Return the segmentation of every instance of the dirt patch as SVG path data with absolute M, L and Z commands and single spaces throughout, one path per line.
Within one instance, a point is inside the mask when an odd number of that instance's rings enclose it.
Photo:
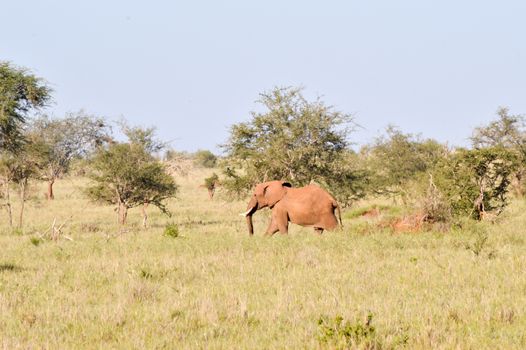
M 378 225 L 383 228 L 389 227 L 395 233 L 407 232 L 411 233 L 418 232 L 422 231 L 426 222 L 427 215 L 419 212 L 404 216 L 400 218 L 394 218 L 387 222 L 383 222 Z

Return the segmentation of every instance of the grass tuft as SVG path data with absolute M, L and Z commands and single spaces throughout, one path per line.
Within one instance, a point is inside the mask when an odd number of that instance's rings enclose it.
M 179 229 L 177 225 L 172 223 L 171 224 L 167 224 L 165 227 L 163 235 L 168 237 L 175 238 L 179 237 Z

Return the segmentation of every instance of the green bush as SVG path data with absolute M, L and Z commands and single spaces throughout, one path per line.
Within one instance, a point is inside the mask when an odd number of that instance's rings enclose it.
M 211 152 L 207 150 L 199 150 L 195 153 L 194 157 L 194 161 L 196 165 L 207 168 L 213 168 L 216 166 L 217 160 L 217 156 L 216 156 Z
M 172 223 L 165 226 L 164 233 L 164 235 L 168 237 L 175 238 L 179 237 L 179 229 L 177 225 Z
M 37 237 L 31 237 L 30 240 L 31 244 L 35 245 L 33 246 L 38 246 L 39 244 L 43 242 L 43 240 Z
M 432 139 L 423 139 L 418 135 L 404 133 L 393 126 L 389 126 L 386 130 L 386 134 L 375 139 L 373 143 L 362 147 L 360 153 L 369 172 L 369 192 L 376 194 L 382 194 L 396 197 L 400 196 L 404 203 L 411 198 L 411 190 L 415 182 L 420 182 L 425 175 L 432 169 L 438 161 L 447 155 L 448 150 L 446 146 Z
M 217 174 L 215 173 L 213 173 L 213 175 L 204 179 L 205 184 L 204 182 L 205 187 L 209 190 L 214 190 L 217 185 L 219 181 L 219 178 Z
M 498 215 L 508 203 L 507 198 L 511 176 L 517 167 L 517 157 L 507 149 L 499 147 L 491 148 L 477 149 L 472 150 L 460 149 L 450 155 L 437 164 L 433 176 L 434 182 L 438 191 L 442 194 L 451 207 L 451 211 L 454 216 L 468 216 L 477 220 L 481 220 L 485 214 L 491 212 Z
M 382 347 L 376 336 L 376 330 L 374 326 L 372 326 L 372 314 L 368 313 L 366 322 L 357 321 L 353 323 L 344 320 L 342 316 L 338 315 L 332 319 L 325 317 L 321 317 L 318 321 L 318 338 L 320 342 L 329 344 L 331 348 L 355 348 L 378 349 Z

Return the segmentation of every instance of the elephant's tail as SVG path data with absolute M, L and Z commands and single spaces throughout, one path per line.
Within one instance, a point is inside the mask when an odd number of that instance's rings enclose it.
M 335 200 L 334 199 L 333 204 L 334 208 L 337 210 L 339 222 L 340 223 L 340 227 L 343 228 L 343 224 L 341 216 L 341 210 L 339 205 L 337 201 Z

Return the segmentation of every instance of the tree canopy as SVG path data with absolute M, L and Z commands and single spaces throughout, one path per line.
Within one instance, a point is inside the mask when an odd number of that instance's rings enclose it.
M 361 152 L 371 180 L 370 188 L 371 192 L 379 194 L 385 193 L 396 194 L 403 192 L 409 182 L 425 175 L 434 167 L 438 160 L 442 159 L 448 152 L 447 148 L 443 145 L 432 139 L 421 140 L 418 136 L 408 133 L 404 133 L 392 125 L 386 128 L 386 134 L 377 138 L 373 143 L 362 148 Z
M 119 220 L 122 225 L 126 222 L 127 210 L 140 205 L 149 204 L 156 206 L 165 214 L 170 214 L 163 201 L 176 195 L 177 187 L 173 179 L 167 172 L 163 164 L 152 156 L 148 143 L 136 142 L 113 143 L 104 148 L 100 148 L 94 156 L 91 163 L 92 171 L 90 177 L 95 183 L 87 189 L 88 196 L 94 200 L 117 205 L 119 210 Z
M 287 179 L 295 185 L 301 186 L 313 181 L 329 186 L 343 176 L 341 164 L 345 159 L 349 144 L 348 138 L 355 124 L 352 116 L 335 110 L 319 99 L 311 102 L 303 97 L 301 88 L 276 88 L 271 91 L 261 94 L 259 102 L 264 108 L 264 112 L 253 112 L 250 121 L 233 125 L 230 132 L 230 138 L 223 147 L 227 154 L 225 162 L 226 188 L 232 191 L 242 192 L 257 183 L 273 179 Z
M 37 145 L 41 148 L 40 157 L 37 161 L 39 170 L 39 178 L 48 182 L 48 199 L 54 199 L 53 188 L 53 182 L 58 178 L 69 171 L 70 165 L 73 160 L 87 155 L 91 151 L 104 142 L 108 137 L 108 127 L 106 121 L 102 118 L 87 114 L 84 110 L 73 113 L 69 113 L 63 118 L 50 118 L 44 115 L 37 118 L 31 122 L 28 132 L 28 139 Z
M 460 149 L 439 161 L 434 169 L 434 178 L 437 187 L 445 197 L 450 206 L 454 215 L 462 215 L 471 217 L 479 220 L 487 213 L 499 214 L 508 203 L 507 195 L 510 183 L 510 177 L 517 166 L 517 156 L 506 148 L 498 147 L 488 147 L 474 150 Z
M 517 195 L 523 196 L 525 189 L 526 165 L 526 121 L 523 115 L 512 115 L 507 107 L 500 107 L 497 111 L 498 118 L 486 125 L 475 128 L 471 138 L 472 144 L 475 149 L 491 148 L 494 147 L 505 149 L 515 155 L 518 163 L 512 174 L 512 185 Z
M 0 150 L 15 151 L 19 148 L 23 140 L 22 127 L 25 123 L 29 113 L 44 107 L 51 98 L 51 90 L 43 80 L 30 73 L 27 69 L 15 67 L 8 62 L 0 62 Z

